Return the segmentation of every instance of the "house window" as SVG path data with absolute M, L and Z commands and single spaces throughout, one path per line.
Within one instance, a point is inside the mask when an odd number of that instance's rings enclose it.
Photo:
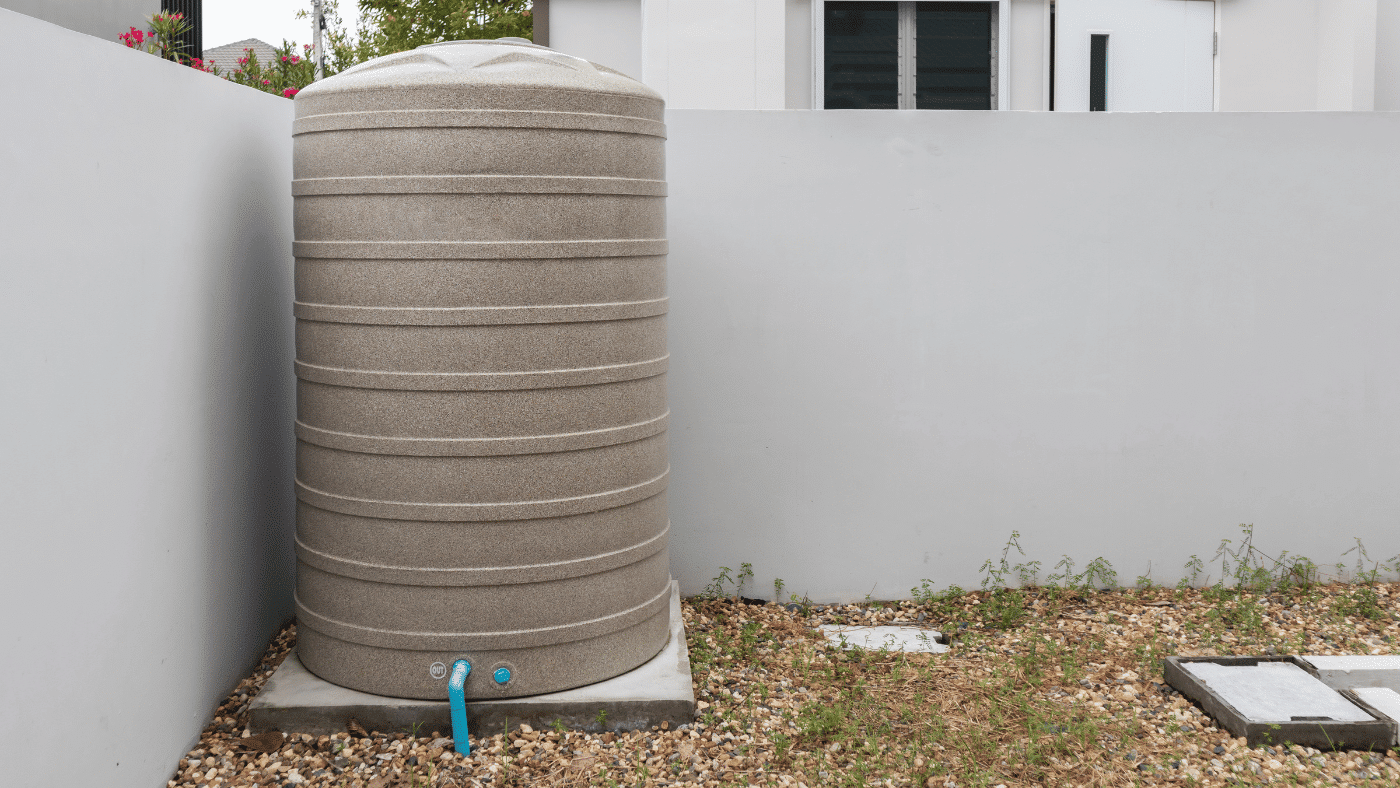
M 997 105 L 997 2 L 871 2 L 867 0 L 829 1 L 823 3 L 823 106 L 828 109 L 995 109 Z
M 1107 111 L 1107 69 L 1109 36 L 1105 34 L 1091 34 L 1090 39 L 1090 64 L 1089 107 L 1090 111 Z

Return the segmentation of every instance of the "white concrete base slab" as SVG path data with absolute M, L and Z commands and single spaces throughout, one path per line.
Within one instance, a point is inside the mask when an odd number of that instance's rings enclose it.
M 1362 687 L 1385 687 L 1400 693 L 1400 656 L 1392 655 L 1305 655 L 1300 658 L 1317 671 L 1318 678 L 1333 689 L 1352 689 Z
M 1279 662 L 1263 662 L 1250 666 L 1192 662 L 1184 664 L 1184 668 L 1250 722 L 1269 722 L 1302 719 L 1327 719 L 1344 722 L 1374 721 L 1372 716 L 1296 665 Z
M 488 730 L 493 733 L 525 723 L 540 729 L 558 722 L 570 728 L 595 731 L 646 729 L 664 722 L 677 725 L 693 722 L 695 705 L 688 654 L 682 622 L 678 584 L 672 583 L 671 637 L 659 655 L 632 671 L 612 679 L 576 689 L 530 697 L 468 701 L 468 721 L 473 734 Z M 448 702 L 383 697 L 334 685 L 310 673 L 292 653 L 283 661 L 249 708 L 249 730 L 254 734 L 271 730 L 322 735 L 343 731 L 351 717 L 368 730 L 389 733 L 419 731 L 423 736 L 435 731 L 448 735 L 451 730 Z
M 822 625 L 818 628 L 829 642 L 847 648 L 857 647 L 867 650 L 881 650 L 930 653 L 940 653 L 948 651 L 948 646 L 936 641 L 942 636 L 938 631 L 907 626 L 860 626 Z

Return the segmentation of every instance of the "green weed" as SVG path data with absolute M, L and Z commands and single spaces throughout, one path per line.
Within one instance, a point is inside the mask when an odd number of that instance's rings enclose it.
M 752 564 L 746 562 L 741 564 L 739 572 L 731 576 L 732 569 L 728 567 L 720 567 L 719 572 L 697 597 L 701 599 L 714 600 L 730 597 L 737 597 L 741 595 L 744 585 L 753 578 Z

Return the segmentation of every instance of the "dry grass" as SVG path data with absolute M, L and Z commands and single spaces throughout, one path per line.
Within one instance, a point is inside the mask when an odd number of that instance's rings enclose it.
M 404 733 L 289 739 L 273 753 L 244 752 L 238 741 L 248 700 L 292 643 L 290 630 L 277 641 L 262 665 L 224 704 L 199 745 L 171 785 L 304 785 L 379 788 L 419 786 L 660 786 L 664 785 L 897 786 L 1356 785 L 1400 785 L 1400 753 L 1321 752 L 1295 747 L 1249 750 L 1161 682 L 1160 657 L 1172 654 L 1286 653 L 1397 653 L 1400 583 L 1242 591 L 1224 589 L 1081 592 L 1055 588 L 973 593 L 908 602 L 820 607 L 745 604 L 735 600 L 688 600 L 683 607 L 699 705 L 696 723 L 683 729 L 594 734 L 577 731 L 520 731 L 473 740 L 474 758 L 461 759 L 438 733 L 417 738 Z M 954 636 L 949 653 L 932 655 L 837 649 L 814 631 L 821 623 L 930 625 Z

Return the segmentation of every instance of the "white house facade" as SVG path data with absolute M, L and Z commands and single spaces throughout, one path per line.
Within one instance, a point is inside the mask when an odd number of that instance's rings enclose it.
M 888 0 L 536 0 L 537 40 L 559 50 L 607 65 L 644 81 L 664 95 L 670 107 L 703 109 L 956 108 L 1076 111 L 1280 111 L 1400 109 L 1400 0 L 954 0 L 950 2 L 895 2 Z

